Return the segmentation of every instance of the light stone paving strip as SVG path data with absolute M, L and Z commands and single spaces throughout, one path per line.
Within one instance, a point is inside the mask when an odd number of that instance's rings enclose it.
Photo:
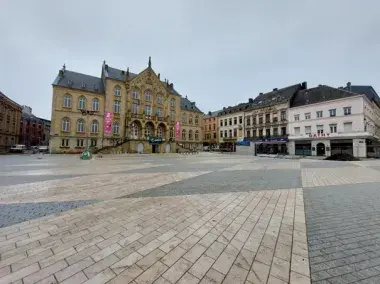
M 302 189 L 285 190 L 165 197 L 110 200 L 81 208 L 0 229 L 0 270 L 1 274 L 0 283 L 9 283 L 22 280 L 24 284 L 47 283 L 148 283 L 310 283 L 306 239 Z

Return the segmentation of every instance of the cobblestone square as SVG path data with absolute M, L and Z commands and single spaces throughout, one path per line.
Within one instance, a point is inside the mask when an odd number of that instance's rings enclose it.
M 0 283 L 248 283 L 318 283 L 380 283 L 380 220 L 379 216 L 380 188 L 379 162 L 373 161 L 335 163 L 330 161 L 288 160 L 217 154 L 203 153 L 196 155 L 115 155 L 89 161 L 80 161 L 77 156 L 34 155 L 30 156 L 6 156 L 0 166 Z

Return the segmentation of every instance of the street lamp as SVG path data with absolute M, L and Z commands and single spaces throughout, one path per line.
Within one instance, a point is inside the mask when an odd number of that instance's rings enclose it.
M 81 112 L 84 117 L 85 115 L 85 122 L 86 146 L 86 150 L 82 153 L 80 158 L 85 160 L 90 159 L 92 158 L 91 154 L 89 150 L 88 136 L 88 132 L 86 128 L 88 127 L 86 127 L 88 124 L 88 120 L 89 116 L 94 115 L 95 113 L 95 111 L 91 110 L 86 110 L 82 109 Z

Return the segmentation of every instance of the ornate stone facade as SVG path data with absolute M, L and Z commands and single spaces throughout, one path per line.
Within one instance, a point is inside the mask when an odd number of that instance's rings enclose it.
M 175 132 L 176 122 L 180 122 L 181 112 L 181 95 L 174 89 L 174 85 L 167 80 L 161 81 L 160 74 L 156 74 L 151 66 L 150 58 L 148 67 L 139 74 L 130 73 L 129 68 L 125 70 L 116 69 L 103 62 L 101 78 L 94 77 L 69 71 L 64 67 L 59 73 L 53 84 L 53 95 L 51 145 L 53 153 L 74 153 L 83 151 L 87 144 L 91 147 L 102 148 L 121 145 L 122 152 L 135 153 L 153 153 L 176 152 L 178 145 L 175 139 Z M 82 112 L 89 110 L 90 114 L 83 116 Z
M 0 153 L 9 152 L 10 147 L 18 143 L 19 143 L 20 129 L 21 116 L 22 112 L 22 107 L 0 92 Z

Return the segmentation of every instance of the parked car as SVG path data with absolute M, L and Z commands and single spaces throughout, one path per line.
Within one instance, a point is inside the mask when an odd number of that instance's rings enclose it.
M 24 153 L 22 152 L 28 148 L 25 145 L 17 144 L 15 145 L 14 145 L 10 148 L 10 152 L 13 153 Z
M 48 152 L 49 151 L 49 147 L 47 146 L 40 146 L 38 147 L 39 151 L 39 152 L 44 153 Z

